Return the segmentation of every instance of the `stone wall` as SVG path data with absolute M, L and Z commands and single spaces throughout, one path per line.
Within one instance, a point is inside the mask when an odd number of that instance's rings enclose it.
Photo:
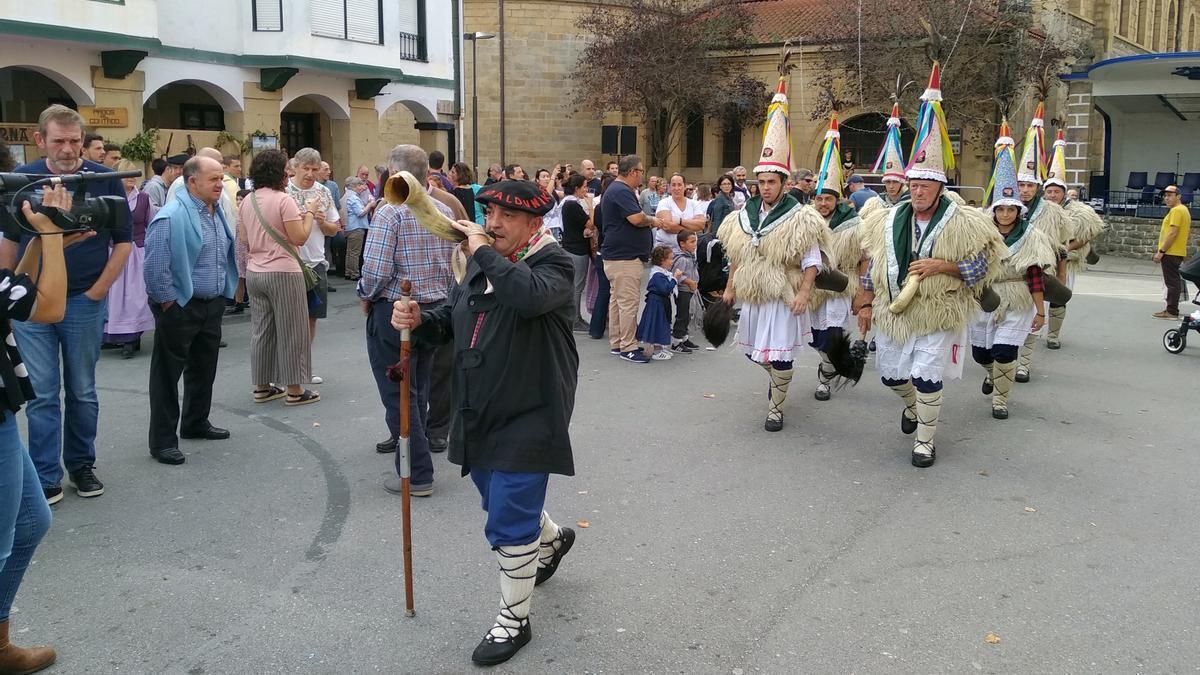
M 1119 217 L 1109 216 L 1104 218 L 1108 228 L 1096 241 L 1094 247 L 1098 253 L 1130 258 L 1151 259 L 1156 251 L 1162 221 L 1147 218 Z M 1200 247 L 1200 228 L 1193 227 L 1189 250 L 1190 254 Z

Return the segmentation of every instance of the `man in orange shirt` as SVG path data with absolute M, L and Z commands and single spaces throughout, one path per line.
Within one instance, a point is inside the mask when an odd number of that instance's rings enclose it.
M 1191 216 L 1188 208 L 1182 204 L 1178 186 L 1170 185 L 1163 190 L 1163 202 L 1170 209 L 1163 220 L 1159 239 L 1158 248 L 1152 260 L 1161 264 L 1164 281 L 1167 288 L 1166 309 L 1152 315 L 1157 318 L 1175 320 L 1179 319 L 1178 304 L 1184 284 L 1179 274 L 1180 265 L 1186 256 L 1190 230 Z

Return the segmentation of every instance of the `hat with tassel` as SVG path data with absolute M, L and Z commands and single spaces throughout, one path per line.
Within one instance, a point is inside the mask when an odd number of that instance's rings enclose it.
M 1065 181 L 1066 176 L 1065 161 L 1065 152 L 1066 140 L 1065 142 L 1063 131 L 1059 128 L 1050 158 L 1046 179 L 1043 186 L 1057 185 L 1066 190 L 1068 187 Z
M 988 185 L 987 196 L 988 213 L 992 214 L 996 206 L 1016 206 L 1023 215 L 1028 210 L 1019 197 L 1014 152 L 1014 143 L 1006 117 L 1002 122 L 998 138 L 995 145 L 995 153 L 993 171 Z
M 843 195 L 845 185 L 841 159 L 840 142 L 840 135 L 836 111 L 831 114 L 829 129 L 826 133 L 815 194 L 832 194 L 840 199 Z
M 1017 172 L 1019 182 L 1031 182 L 1041 184 L 1045 179 L 1046 175 L 1044 151 L 1044 102 L 1039 102 L 1023 143 L 1023 149 Z
M 905 178 L 905 167 L 901 142 L 900 129 L 901 125 L 899 105 L 897 101 L 892 108 L 891 115 L 887 121 L 887 135 L 871 173 L 882 173 L 881 178 L 882 182 L 895 181 L 903 182 Z
M 763 135 L 763 143 L 759 161 L 752 171 L 756 174 L 766 172 L 773 172 L 781 174 L 786 177 L 790 175 L 792 168 L 791 158 L 792 154 L 790 134 L 789 108 L 786 90 L 786 79 L 781 75 L 777 90 L 768 108 Z
M 941 105 L 942 95 L 940 84 L 940 64 L 934 61 L 927 88 L 921 97 L 921 104 L 918 116 L 917 134 L 911 155 L 910 163 L 907 168 L 905 174 L 908 179 L 921 179 L 938 181 L 944 184 L 948 183 L 947 172 L 954 169 L 955 163 L 953 152 L 947 132 L 945 116 Z

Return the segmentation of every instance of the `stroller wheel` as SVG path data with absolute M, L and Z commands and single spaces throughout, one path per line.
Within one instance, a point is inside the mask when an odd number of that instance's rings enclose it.
M 1169 353 L 1178 354 L 1182 352 L 1186 345 L 1185 338 L 1179 329 L 1174 328 L 1165 332 L 1163 336 L 1163 346 Z

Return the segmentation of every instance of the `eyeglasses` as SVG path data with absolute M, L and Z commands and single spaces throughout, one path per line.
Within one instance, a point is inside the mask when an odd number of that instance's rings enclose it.
M 816 182 L 815 179 L 809 178 L 804 178 L 806 179 L 802 179 L 802 182 L 808 183 L 812 183 Z

